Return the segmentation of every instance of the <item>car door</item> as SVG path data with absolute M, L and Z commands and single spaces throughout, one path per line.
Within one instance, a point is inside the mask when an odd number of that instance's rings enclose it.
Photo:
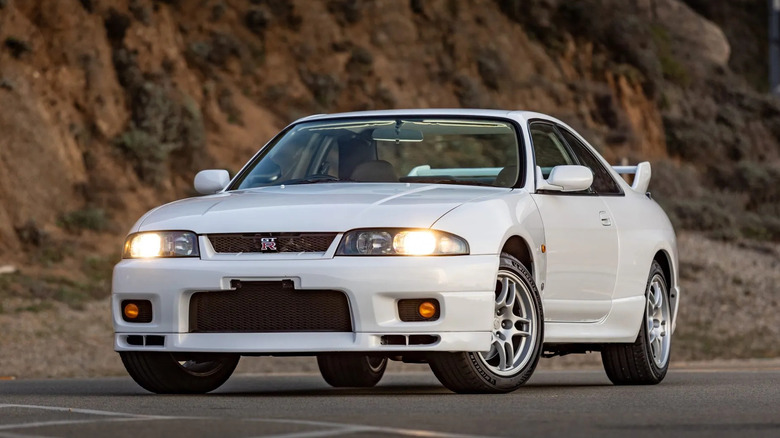
M 587 190 L 580 192 L 537 191 L 532 196 L 537 205 L 544 225 L 547 262 L 546 280 L 542 290 L 545 312 L 545 320 L 563 322 L 595 322 L 606 316 L 610 311 L 618 264 L 618 234 L 608 207 L 593 186 L 603 183 L 594 172 L 594 184 Z M 579 157 L 560 132 L 553 124 L 545 122 L 534 122 L 529 125 L 537 166 L 541 168 L 544 179 L 548 177 L 553 166 L 570 164 L 588 166 L 584 157 Z

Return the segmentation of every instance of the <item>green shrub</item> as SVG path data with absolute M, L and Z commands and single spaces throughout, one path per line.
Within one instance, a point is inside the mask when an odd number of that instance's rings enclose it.
M 327 4 L 327 9 L 342 26 L 359 22 L 363 16 L 363 9 L 368 3 L 358 0 L 330 0 Z
M 84 230 L 103 231 L 108 228 L 109 220 L 104 210 L 100 208 L 95 208 L 89 207 L 84 209 L 70 212 L 61 216 L 59 220 L 59 225 L 63 228 L 69 231 L 79 231 Z
M 656 49 L 656 54 L 660 63 L 664 78 L 680 86 L 687 87 L 691 82 L 690 76 L 686 68 L 677 60 L 673 54 L 672 47 L 673 42 L 667 30 L 661 25 L 654 24 L 650 26 L 651 33 Z
M 315 100 L 321 109 L 328 109 L 333 107 L 340 96 L 344 86 L 343 82 L 336 76 L 324 73 L 315 73 L 303 68 L 300 72 L 300 76 L 303 82 L 311 92 Z
M 128 155 L 133 161 L 136 172 L 143 181 L 154 183 L 159 183 L 164 179 L 166 166 L 166 161 L 170 152 L 173 148 L 173 145 L 159 143 L 157 139 L 146 131 L 137 128 L 131 124 L 130 128 L 121 134 L 114 140 L 114 144 Z
M 15 228 L 17 237 L 21 243 L 27 246 L 42 247 L 50 241 L 48 233 L 37 225 L 34 219 L 30 219 L 22 225 Z

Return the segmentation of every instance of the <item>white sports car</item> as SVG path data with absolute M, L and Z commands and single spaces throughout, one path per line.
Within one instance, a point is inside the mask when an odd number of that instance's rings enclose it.
M 656 384 L 666 375 L 679 298 L 677 250 L 674 231 L 666 215 L 646 191 L 650 178 L 650 163 L 611 168 L 580 135 L 559 120 L 534 112 L 485 110 L 398 110 L 311 116 L 294 122 L 266 145 L 231 179 L 225 170 L 204 170 L 195 177 L 195 189 L 206 196 L 177 201 L 151 210 L 135 223 L 124 245 L 123 259 L 114 269 L 112 306 L 116 348 L 129 374 L 145 389 L 159 393 L 196 393 L 212 391 L 228 379 L 242 355 L 316 355 L 323 378 L 333 386 L 373 386 L 382 378 L 388 359 L 428 363 L 442 384 L 456 392 L 510 392 L 529 379 L 541 357 L 600 350 L 607 375 L 616 384 Z M 631 186 L 618 174 L 635 173 Z

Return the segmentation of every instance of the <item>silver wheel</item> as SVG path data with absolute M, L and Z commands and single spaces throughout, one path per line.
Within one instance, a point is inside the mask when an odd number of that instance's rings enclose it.
M 663 380 L 668 370 L 671 350 L 671 309 L 668 290 L 668 283 L 665 278 L 664 272 L 658 261 L 653 261 L 651 267 L 645 292 L 645 313 L 642 318 L 637 337 L 634 343 L 612 343 L 602 345 L 601 355 L 604 367 L 608 377 L 615 385 L 657 384 Z
M 544 336 L 543 311 L 539 294 L 532 275 L 525 266 L 514 257 L 505 253 L 501 254 L 495 285 L 491 343 L 488 351 L 474 352 L 451 352 L 433 353 L 428 356 L 429 365 L 440 382 L 453 391 L 461 393 L 504 393 L 516 390 L 529 379 L 536 367 L 540 356 Z
M 667 336 L 669 327 L 670 315 L 670 307 L 667 298 L 668 296 L 664 279 L 659 275 L 655 275 L 652 279 L 648 287 L 647 293 L 646 316 L 645 320 L 647 325 L 646 329 L 648 344 L 650 346 L 651 354 L 656 366 L 660 368 L 664 367 L 668 361 L 669 357 L 671 336 Z
M 496 284 L 496 296 L 491 349 L 485 353 L 479 353 L 479 357 L 490 370 L 497 375 L 506 376 L 515 374 L 518 370 L 523 368 L 533 356 L 536 339 L 535 333 L 537 329 L 538 319 L 530 290 L 522 280 L 512 272 L 501 270 L 498 274 Z

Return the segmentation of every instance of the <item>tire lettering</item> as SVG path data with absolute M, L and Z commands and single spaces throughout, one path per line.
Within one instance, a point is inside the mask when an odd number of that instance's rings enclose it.
M 469 353 L 469 358 L 477 371 L 481 375 L 484 380 L 493 385 L 496 385 L 496 379 L 489 375 L 484 370 L 480 365 L 474 353 Z

